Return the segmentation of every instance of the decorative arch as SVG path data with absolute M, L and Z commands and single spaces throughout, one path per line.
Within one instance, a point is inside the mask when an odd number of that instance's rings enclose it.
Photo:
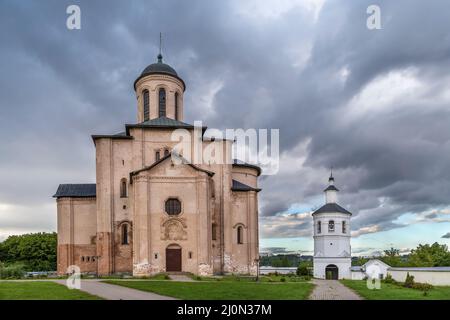
M 327 280 L 338 280 L 339 278 L 339 270 L 337 266 L 333 264 L 330 264 L 326 266 L 325 271 L 325 275 Z

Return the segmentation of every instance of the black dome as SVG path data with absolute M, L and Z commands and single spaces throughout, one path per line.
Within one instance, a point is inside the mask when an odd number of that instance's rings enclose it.
M 178 76 L 176 71 L 170 66 L 169 65 L 162 62 L 162 56 L 158 54 L 158 62 L 156 63 L 151 64 L 145 68 L 141 74 L 141 76 L 152 74 L 159 74 L 163 73 Z
M 136 84 L 138 80 L 145 76 L 155 74 L 164 74 L 173 76 L 180 80 L 183 84 L 185 90 L 185 85 L 184 81 L 180 78 L 175 70 L 169 65 L 162 62 L 162 56 L 160 53 L 158 56 L 158 62 L 156 63 L 151 64 L 144 69 L 141 74 L 136 80 L 134 84 L 134 85 L 136 89 Z

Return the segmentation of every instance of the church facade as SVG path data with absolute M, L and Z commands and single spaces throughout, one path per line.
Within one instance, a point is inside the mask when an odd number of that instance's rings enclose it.
M 186 88 L 184 82 L 173 68 L 163 62 L 160 54 L 157 62 L 149 65 L 134 82 L 137 101 L 137 124 L 125 124 L 125 131 L 117 134 L 92 136 L 96 152 L 96 184 L 61 184 L 56 192 L 58 241 L 57 266 L 59 274 L 65 274 L 70 266 L 78 266 L 81 272 L 102 275 L 129 273 L 135 276 L 147 276 L 162 272 L 188 272 L 200 275 L 232 273 L 239 274 L 256 274 L 259 254 L 258 219 L 258 178 L 262 170 L 256 166 L 231 160 L 231 150 L 232 141 L 209 139 L 204 136 L 206 128 L 201 131 L 202 148 L 209 148 L 213 143 L 216 149 L 224 150 L 221 163 L 194 163 L 186 161 L 186 152 L 194 152 L 194 148 L 176 156 L 173 149 L 178 142 L 172 140 L 172 133 L 179 128 L 194 135 L 194 126 L 183 121 L 184 109 L 183 96 Z M 183 160 L 176 163 L 175 158 Z
M 312 214 L 314 230 L 313 232 L 314 242 L 313 271 L 313 277 L 321 279 L 351 279 L 351 247 L 350 242 L 351 238 L 350 219 L 352 214 L 337 203 L 337 196 L 339 191 L 334 184 L 334 178 L 332 173 L 329 178 L 329 186 L 324 190 L 326 203 Z

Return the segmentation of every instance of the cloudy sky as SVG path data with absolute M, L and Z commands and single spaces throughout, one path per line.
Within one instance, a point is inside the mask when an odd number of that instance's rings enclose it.
M 354 213 L 352 224 L 354 254 L 365 254 L 393 246 L 406 251 L 420 243 L 450 243 L 450 5 L 447 1 L 329 1 L 325 0 L 221 1 L 76 1 L 50 0 L 34 1 L 0 0 L 0 229 L 0 240 L 11 234 L 56 230 L 56 205 L 52 196 L 59 183 L 95 182 L 95 152 L 90 135 L 122 131 L 124 123 L 135 122 L 136 112 L 133 82 L 145 66 L 157 60 L 159 31 L 164 33 L 164 60 L 174 67 L 187 84 L 185 96 L 185 121 L 201 120 L 212 128 L 280 128 L 280 169 L 277 175 L 262 177 L 260 199 L 261 247 L 312 252 L 310 211 L 323 204 L 323 191 L 332 165 L 340 195 L 340 203 Z M 66 7 L 77 3 L 81 9 L 81 30 L 67 30 Z M 366 7 L 376 3 L 381 9 L 381 30 L 368 30 Z

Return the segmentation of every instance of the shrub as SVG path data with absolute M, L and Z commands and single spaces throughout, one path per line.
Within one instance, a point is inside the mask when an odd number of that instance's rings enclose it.
M 413 288 L 414 284 L 415 284 L 414 280 L 414 276 L 410 275 L 408 271 L 404 284 L 404 287 L 409 288 Z
M 307 276 L 311 275 L 310 268 L 310 263 L 306 262 L 301 262 L 298 267 L 296 272 L 298 276 Z
M 423 283 L 414 283 L 412 287 L 414 289 L 418 290 L 423 291 L 423 295 L 426 296 L 427 296 L 428 292 L 429 291 L 434 288 L 433 287 L 431 284 Z
M 388 273 L 383 281 L 385 283 L 392 284 L 396 284 L 397 282 L 393 279 L 392 275 Z
M 283 277 L 279 280 L 282 282 L 286 282 L 286 278 Z
M 18 263 L 7 265 L 0 263 L 0 279 L 5 279 L 20 278 L 24 277 L 25 273 L 24 266 L 23 264 L 18 264 Z

